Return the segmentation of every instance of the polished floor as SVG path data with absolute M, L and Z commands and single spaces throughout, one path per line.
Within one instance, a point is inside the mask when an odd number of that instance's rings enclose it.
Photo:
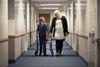
M 16 63 L 9 64 L 8 67 L 88 67 L 86 63 L 82 60 L 82 58 L 73 51 L 70 46 L 69 47 L 67 43 L 64 43 L 63 51 L 62 52 L 62 56 L 57 57 L 55 54 L 56 54 L 55 47 L 55 42 L 53 42 L 53 46 L 54 56 L 51 56 L 51 53 L 49 47 L 49 41 L 47 44 L 47 52 L 48 56 L 34 56 L 35 48 L 36 48 L 36 44 L 34 43 L 28 50 L 28 51 L 23 54 L 16 62 Z

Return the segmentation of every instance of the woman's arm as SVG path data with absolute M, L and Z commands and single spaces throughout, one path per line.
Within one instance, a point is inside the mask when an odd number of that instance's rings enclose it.
M 55 19 L 56 18 L 53 18 L 51 23 L 50 32 L 51 34 L 52 32 L 54 27 Z
M 63 16 L 64 21 L 64 25 L 65 35 L 66 36 L 69 34 L 68 29 L 67 19 L 64 17 Z

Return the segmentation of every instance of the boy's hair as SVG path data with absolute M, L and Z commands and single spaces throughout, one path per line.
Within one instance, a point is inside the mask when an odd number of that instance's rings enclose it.
M 39 20 L 40 21 L 41 21 L 45 22 L 45 18 L 44 17 L 40 17 Z

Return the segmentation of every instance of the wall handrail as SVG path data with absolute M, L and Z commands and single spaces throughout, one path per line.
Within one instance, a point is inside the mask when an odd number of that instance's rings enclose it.
M 80 37 L 87 39 L 88 39 L 88 36 L 75 33 L 71 33 L 71 32 L 68 34 L 72 34 L 77 36 Z
M 8 38 L 0 38 L 0 43 L 8 41 Z

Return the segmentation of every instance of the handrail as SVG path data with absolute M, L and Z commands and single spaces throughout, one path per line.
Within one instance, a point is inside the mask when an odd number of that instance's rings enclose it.
M 100 38 L 98 38 L 97 37 L 96 42 L 100 42 Z
M 88 36 L 84 35 L 77 34 L 73 34 L 83 38 L 88 39 Z
M 27 34 L 33 33 L 37 31 L 32 31 L 25 34 L 17 35 L 8 35 L 9 38 L 17 38 L 23 36 L 25 36 Z
M 68 34 L 72 34 L 77 36 L 80 37 L 87 39 L 88 39 L 88 36 L 79 34 L 69 32 L 71 33 Z
M 8 38 L 0 38 L 0 43 L 7 41 L 8 41 Z

